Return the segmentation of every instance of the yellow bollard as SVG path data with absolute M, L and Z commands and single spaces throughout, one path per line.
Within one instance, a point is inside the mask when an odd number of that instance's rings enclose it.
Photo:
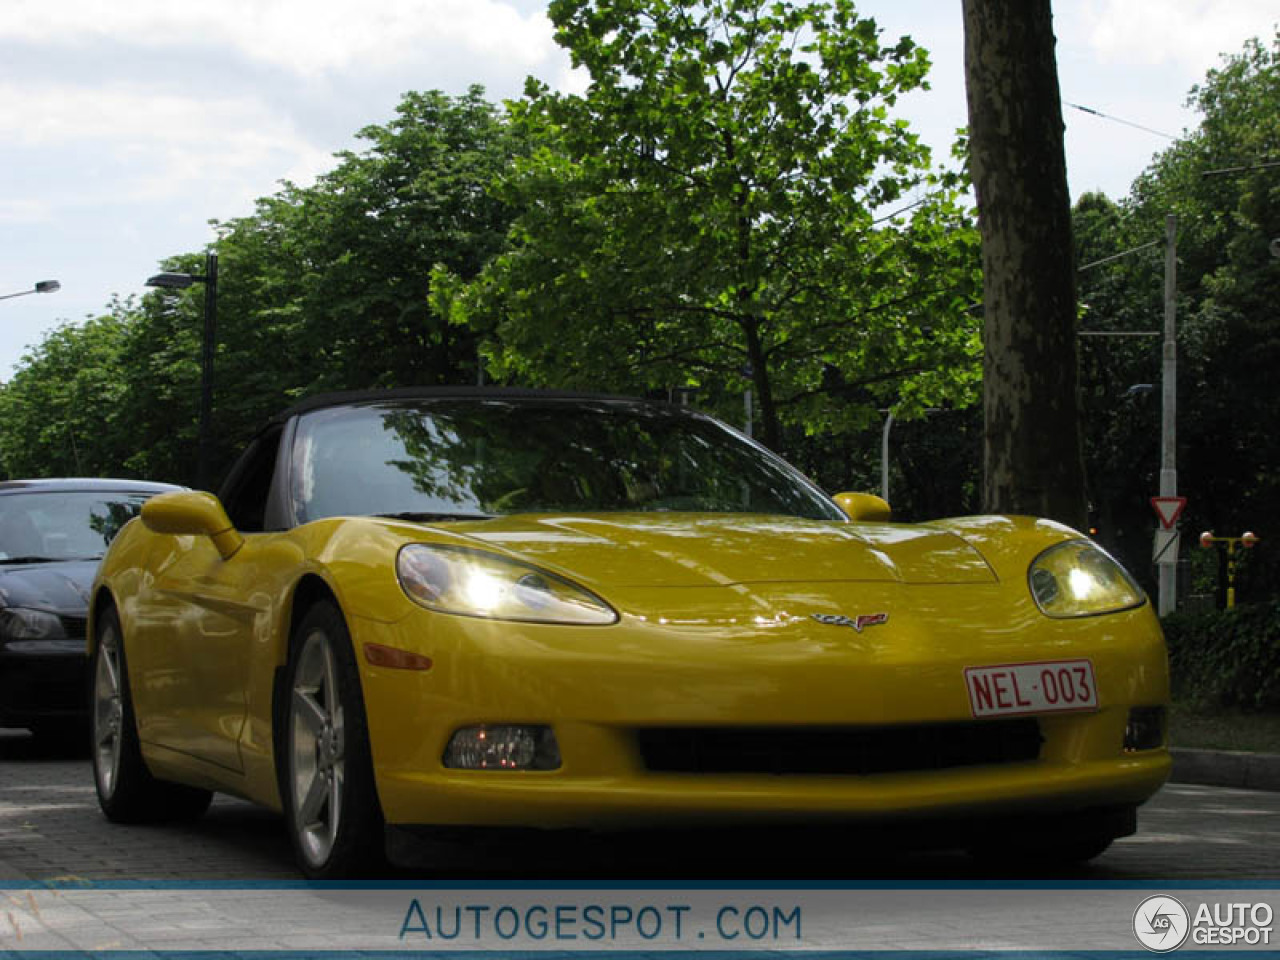
M 1246 532 L 1239 537 L 1215 537 L 1211 531 L 1205 531 L 1200 535 L 1199 540 L 1201 546 L 1207 548 L 1216 543 L 1226 543 L 1228 560 L 1227 569 L 1228 576 L 1227 597 L 1227 610 L 1235 607 L 1235 581 L 1237 562 L 1235 554 L 1237 544 L 1247 549 L 1260 542 L 1260 538 L 1251 532 Z

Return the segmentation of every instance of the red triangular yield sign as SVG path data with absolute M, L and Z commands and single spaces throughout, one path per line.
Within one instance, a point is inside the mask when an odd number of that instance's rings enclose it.
M 1188 500 L 1184 497 L 1172 496 L 1152 497 L 1150 501 L 1157 514 L 1163 529 L 1173 529 L 1186 506 Z

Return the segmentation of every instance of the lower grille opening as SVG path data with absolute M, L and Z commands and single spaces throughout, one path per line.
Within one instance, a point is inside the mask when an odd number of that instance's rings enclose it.
M 65 616 L 60 616 L 60 620 L 67 638 L 75 640 L 81 640 L 85 639 L 87 631 L 87 618 L 83 617 Z
M 955 767 L 1025 762 L 1038 759 L 1042 740 L 1037 721 L 1031 717 L 987 721 L 881 727 L 787 727 L 645 728 L 637 731 L 639 749 L 646 769 L 654 772 L 795 775 L 857 775 L 945 769 Z

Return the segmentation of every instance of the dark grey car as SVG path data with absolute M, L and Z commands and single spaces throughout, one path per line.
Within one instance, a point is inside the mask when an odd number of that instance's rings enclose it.
M 121 527 L 137 514 L 143 502 L 158 493 L 182 488 L 164 484 L 112 479 L 49 479 L 0 482 L 0 727 L 27 727 L 41 735 L 66 736 L 84 725 L 88 715 L 86 679 L 85 630 L 89 590 L 102 554 Z

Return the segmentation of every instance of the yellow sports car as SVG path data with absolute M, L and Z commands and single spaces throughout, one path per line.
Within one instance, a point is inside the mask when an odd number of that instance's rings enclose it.
M 1135 828 L 1135 809 L 1166 780 L 1167 658 L 1159 626 L 1142 592 L 1112 558 L 1074 530 L 1042 519 L 990 516 L 896 525 L 883 501 L 867 495 L 827 496 L 779 458 L 708 416 L 636 400 L 517 391 L 446 389 L 321 396 L 290 409 L 261 431 L 229 475 L 220 497 L 186 490 L 154 497 L 112 543 L 93 588 L 89 645 L 93 661 L 94 774 L 102 810 L 116 822 L 200 815 L 218 790 L 283 810 L 302 870 L 310 877 L 349 876 L 372 870 L 384 853 L 384 825 L 619 827 L 934 820 L 956 823 L 958 843 L 1060 860 L 1089 858 Z

